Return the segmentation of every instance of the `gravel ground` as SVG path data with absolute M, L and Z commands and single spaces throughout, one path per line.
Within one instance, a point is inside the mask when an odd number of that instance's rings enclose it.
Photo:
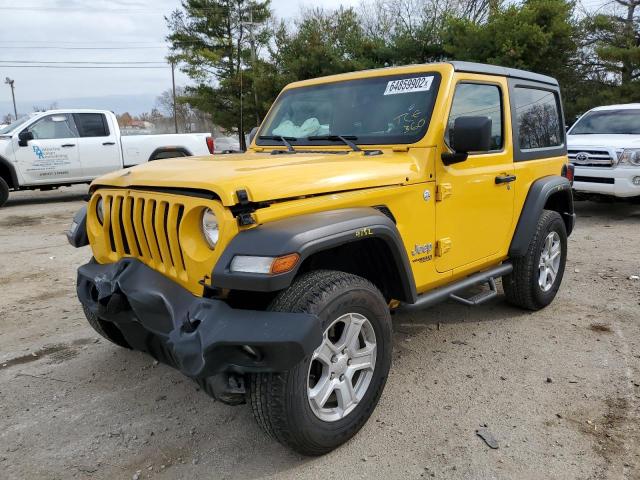
M 265 438 L 254 422 L 248 408 L 215 403 L 184 376 L 140 353 L 120 349 L 99 338 L 87 325 L 75 296 L 75 268 L 91 256 L 88 248 L 74 250 L 62 235 L 87 190 L 76 186 L 55 192 L 15 193 L 0 215 L 0 477 L 9 479 L 254 478 L 304 479 L 313 478 L 640 479 L 640 281 L 628 277 L 640 274 L 640 205 L 577 203 L 578 225 L 570 240 L 568 268 L 558 297 L 548 309 L 533 314 L 509 307 L 502 298 L 474 309 L 449 302 L 421 313 L 394 317 L 394 366 L 381 402 L 366 426 L 352 441 L 322 458 L 304 458 Z M 497 440 L 499 449 L 490 449 L 474 432 L 484 424 Z

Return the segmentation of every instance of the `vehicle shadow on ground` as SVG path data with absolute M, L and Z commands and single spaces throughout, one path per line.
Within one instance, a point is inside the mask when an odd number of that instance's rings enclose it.
M 130 405 L 135 410 L 141 405 L 158 405 L 157 400 L 158 391 L 163 391 L 172 405 L 190 405 L 198 414 L 198 418 L 208 418 L 207 426 L 186 418 L 181 428 L 188 431 L 193 425 L 204 437 L 196 439 L 199 452 L 215 452 L 218 458 L 223 457 L 233 464 L 233 473 L 227 478 L 261 478 L 297 469 L 305 465 L 313 469 L 316 462 L 327 462 L 326 456 L 319 459 L 299 455 L 266 436 L 255 423 L 247 405 L 232 407 L 214 401 L 202 391 L 194 392 L 197 387 L 172 368 L 163 366 L 149 368 L 150 358 L 143 353 L 118 349 L 116 357 L 113 351 L 93 357 L 90 365 L 85 364 L 85 368 L 101 370 L 106 367 L 113 372 L 118 372 L 125 364 L 128 368 L 127 372 L 145 369 L 144 379 L 139 380 L 149 386 L 137 389 L 134 402 L 129 388 L 136 388 L 134 383 L 126 387 L 127 379 L 113 379 L 114 383 L 124 387 L 118 392 L 113 392 L 110 401 L 115 401 L 114 409 L 118 410 L 124 405 Z M 431 349 L 428 345 L 418 351 L 407 350 L 403 343 L 408 336 L 429 335 L 425 330 L 439 323 L 445 330 L 447 325 L 468 324 L 470 335 L 479 322 L 493 322 L 510 321 L 531 314 L 509 306 L 502 296 L 480 307 L 473 308 L 448 302 L 424 311 L 394 315 L 394 349 L 404 357 L 413 356 L 424 356 L 424 361 L 429 362 Z M 156 433 L 155 439 L 165 452 L 170 452 L 187 460 L 187 466 L 173 464 L 174 472 L 177 476 L 200 472 L 206 465 L 207 460 L 201 458 L 197 466 L 190 465 L 189 454 L 175 438 L 166 437 L 161 433 Z M 158 417 L 150 422 L 156 422 L 176 413 L 166 405 L 150 414 Z M 358 444 L 349 441 L 346 445 L 327 455 L 338 458 L 345 453 L 343 449 L 357 449 Z M 452 344 L 443 345 L 440 338 L 437 343 L 438 349 L 457 348 Z M 148 416 L 150 412 L 142 410 L 133 416 Z M 176 391 L 176 382 L 185 386 Z M 145 465 L 152 460 L 145 457 Z
M 49 193 L 42 196 L 17 197 L 10 195 L 9 199 L 6 204 L 2 208 L 3 211 L 14 207 L 43 204 L 64 203 L 86 200 L 87 192 L 70 192 L 66 193 L 55 194 Z
M 576 221 L 578 224 L 582 221 L 590 223 L 599 223 L 604 220 L 640 223 L 640 204 L 634 204 L 630 202 L 616 201 L 603 201 L 599 202 L 589 201 L 575 201 L 574 206 L 577 218 Z
M 43 352 L 36 357 L 26 356 L 15 361 L 9 367 L 18 374 L 26 361 L 46 367 L 65 365 L 70 377 L 60 371 L 52 376 L 82 386 L 82 394 L 100 398 L 103 408 L 96 419 L 97 425 L 110 424 L 114 430 L 123 429 L 129 437 L 135 435 L 150 442 L 136 454 L 126 451 L 126 444 L 113 444 L 109 457 L 121 457 L 125 461 L 117 468 L 133 472 L 154 465 L 167 464 L 166 478 L 197 478 L 203 476 L 210 465 L 208 456 L 224 459 L 225 478 L 259 478 L 304 468 L 318 468 L 334 456 L 337 463 L 346 454 L 350 455 L 360 447 L 357 439 L 319 459 L 301 456 L 266 436 L 258 427 L 247 405 L 232 407 L 215 401 L 175 369 L 156 363 L 145 353 L 122 349 L 100 340 L 101 347 L 93 347 L 94 337 L 87 337 L 81 344 L 71 346 L 79 355 L 65 357 L 65 363 L 54 363 L 53 353 Z M 506 304 L 501 296 L 480 307 L 473 308 L 448 302 L 424 311 L 393 315 L 394 333 L 394 350 L 405 358 L 420 357 L 420 362 L 429 362 L 433 349 L 456 349 L 455 344 L 442 344 L 442 338 L 435 335 L 438 322 L 446 332 L 448 326 L 464 324 L 470 335 L 478 329 L 478 323 L 510 321 L 529 314 Z M 419 350 L 406 349 L 404 342 L 411 337 L 424 337 Z M 83 435 L 95 436 L 95 428 L 85 432 L 79 425 L 76 430 Z M 90 344 L 91 355 L 83 354 L 85 344 Z M 196 455 L 189 446 L 191 441 L 198 445 Z M 131 419 L 137 419 L 138 427 L 130 427 Z M 435 337 L 431 341 L 429 327 Z
M 408 312 L 398 312 L 393 315 L 394 332 L 399 330 L 407 334 L 407 330 L 401 327 L 413 326 L 412 334 L 417 334 L 425 330 L 445 325 L 451 325 L 468 323 L 493 322 L 499 322 L 505 320 L 512 320 L 531 315 L 531 312 L 514 307 L 506 303 L 504 295 L 501 291 L 497 298 L 480 305 L 474 307 L 463 305 L 451 300 L 427 309 Z M 472 289 L 469 294 L 477 293 L 478 289 Z

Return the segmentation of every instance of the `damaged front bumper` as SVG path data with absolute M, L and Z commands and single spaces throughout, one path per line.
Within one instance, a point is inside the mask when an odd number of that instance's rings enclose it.
M 79 268 L 77 290 L 80 301 L 102 321 L 113 324 L 131 348 L 149 353 L 157 360 L 176 368 L 186 375 L 195 379 L 206 379 L 221 373 L 276 372 L 290 369 L 314 351 L 321 342 L 322 333 L 318 317 L 309 314 L 243 310 L 232 308 L 223 301 L 195 296 L 177 284 L 135 259 L 126 258 L 115 263 L 102 265 L 93 261 Z

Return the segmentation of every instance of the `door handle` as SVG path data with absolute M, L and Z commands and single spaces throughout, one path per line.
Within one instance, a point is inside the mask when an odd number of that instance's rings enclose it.
M 65 148 L 71 147 L 75 147 L 75 144 L 63 144 L 62 147 Z
M 110 146 L 115 145 L 115 142 L 103 142 L 102 145 L 105 146 Z
M 516 180 L 516 176 L 514 175 L 501 175 L 495 177 L 495 184 L 503 184 L 507 183 L 507 184 Z

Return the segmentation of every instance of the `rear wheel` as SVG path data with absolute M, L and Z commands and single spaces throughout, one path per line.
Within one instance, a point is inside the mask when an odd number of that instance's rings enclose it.
M 567 238 L 566 227 L 562 218 L 556 211 L 544 210 L 538 221 L 535 232 L 528 247 L 527 253 L 523 256 L 512 259 L 514 269 L 512 273 L 503 277 L 503 286 L 507 300 L 514 305 L 531 310 L 538 310 L 545 307 L 551 303 L 555 297 L 560 286 L 564 272 L 567 254 Z
M 9 197 L 9 187 L 6 181 L 1 177 L 0 178 L 0 207 L 2 207 L 7 201 Z
M 305 455 L 320 455 L 329 452 L 348 440 L 364 425 L 376 406 L 386 382 L 391 363 L 391 322 L 387 303 L 377 288 L 368 281 L 355 275 L 332 271 L 314 271 L 303 276 L 275 299 L 270 309 L 275 311 L 306 312 L 318 315 L 323 327 L 323 341 L 313 353 L 290 371 L 272 374 L 253 374 L 249 380 L 249 399 L 255 418 L 265 432 L 282 443 Z

